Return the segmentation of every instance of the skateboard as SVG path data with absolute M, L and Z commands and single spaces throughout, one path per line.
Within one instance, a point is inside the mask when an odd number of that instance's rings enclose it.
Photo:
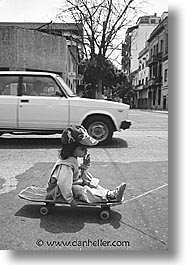
M 34 186 L 29 186 L 20 192 L 18 195 L 21 199 L 23 199 L 34 202 L 40 202 L 45 204 L 45 205 L 40 207 L 40 211 L 41 215 L 47 215 L 49 212 L 50 208 L 56 205 L 56 204 L 61 205 L 66 205 L 70 206 L 70 204 L 64 200 L 60 199 L 61 200 L 56 199 L 56 201 L 46 199 L 46 190 L 43 188 L 38 187 Z M 101 202 L 93 203 L 89 203 L 81 201 L 78 202 L 78 208 L 79 206 L 84 207 L 82 206 L 91 207 L 100 207 L 100 211 L 99 216 L 101 220 L 108 220 L 110 217 L 110 207 L 111 207 L 122 204 L 123 200 L 121 201 Z

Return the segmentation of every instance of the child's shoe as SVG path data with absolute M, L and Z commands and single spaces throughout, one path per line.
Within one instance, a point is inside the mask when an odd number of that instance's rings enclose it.
M 113 190 L 108 191 L 107 196 L 108 201 L 118 201 L 118 202 L 122 201 L 123 195 L 126 187 L 126 183 L 122 182 L 124 183 L 122 183 L 117 187 Z

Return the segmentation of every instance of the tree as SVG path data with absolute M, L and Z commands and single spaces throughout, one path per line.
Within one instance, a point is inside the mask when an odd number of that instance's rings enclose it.
M 82 41 L 83 48 L 85 57 L 90 61 L 89 64 L 93 65 L 97 68 L 95 72 L 96 72 L 96 85 L 98 88 L 98 96 L 101 96 L 103 84 L 103 80 L 105 71 L 105 59 L 111 59 L 116 62 L 118 55 L 113 55 L 118 49 L 121 54 L 121 49 L 122 39 L 119 35 L 122 29 L 129 25 L 128 24 L 137 14 L 138 9 L 141 2 L 140 0 L 65 0 L 66 6 L 65 8 L 63 7 L 58 15 L 62 20 L 66 22 L 66 16 L 67 19 L 71 18 L 78 25 L 82 25 L 84 33 Z
M 117 85 L 116 92 L 117 96 L 121 98 L 124 103 L 126 103 L 130 104 L 130 100 L 133 95 L 135 92 L 135 91 L 132 86 L 131 82 L 125 74 L 122 74 L 124 73 L 120 71 L 118 75 L 117 81 Z
M 100 62 L 100 56 L 96 55 L 92 58 L 94 58 L 94 60 L 89 60 L 87 59 L 81 63 L 81 70 L 84 76 L 84 79 L 87 85 L 85 91 L 84 91 L 87 97 L 95 98 L 96 96 L 96 89 L 98 89 L 98 85 L 97 85 L 100 78 L 101 77 L 103 89 L 105 86 L 105 88 L 112 87 L 112 85 L 116 83 L 115 76 L 116 76 L 115 72 L 116 68 L 115 67 L 110 60 L 107 59 L 103 57 Z M 103 71 L 103 76 L 102 74 Z

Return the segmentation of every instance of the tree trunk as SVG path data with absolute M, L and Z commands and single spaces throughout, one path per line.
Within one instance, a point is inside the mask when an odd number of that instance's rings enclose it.
M 98 86 L 96 94 L 96 98 L 98 99 L 102 99 L 102 95 L 103 81 L 102 77 L 100 77 L 98 81 Z

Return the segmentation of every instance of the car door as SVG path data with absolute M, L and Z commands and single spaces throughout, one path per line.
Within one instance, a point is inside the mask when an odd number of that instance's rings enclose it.
M 21 79 L 22 95 L 19 100 L 18 114 L 19 116 L 19 128 L 41 130 L 60 130 L 64 128 L 68 125 L 68 118 L 69 114 L 68 105 L 68 100 L 66 96 L 62 92 L 59 86 L 51 76 L 27 75 L 23 75 Z
M 0 77 L 0 128 L 17 128 L 17 111 L 19 98 L 18 94 L 19 76 L 17 75 L 11 75 L 1 74 Z

